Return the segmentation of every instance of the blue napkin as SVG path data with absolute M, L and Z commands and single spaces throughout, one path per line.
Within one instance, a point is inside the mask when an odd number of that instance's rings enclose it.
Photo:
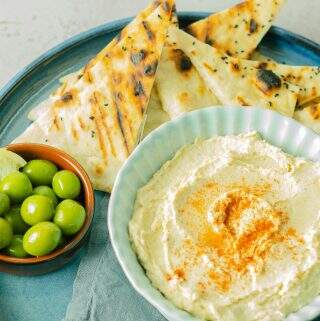
M 96 196 L 96 206 L 95 217 L 91 234 L 87 250 L 80 263 L 73 289 L 73 296 L 69 304 L 64 321 L 165 321 L 164 317 L 133 289 L 126 278 L 114 254 L 109 238 L 107 230 L 107 210 L 109 198 L 101 193 Z

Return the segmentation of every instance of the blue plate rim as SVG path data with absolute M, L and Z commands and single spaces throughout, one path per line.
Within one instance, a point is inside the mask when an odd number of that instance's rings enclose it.
M 14 91 L 15 87 L 39 67 L 46 62 L 51 60 L 57 55 L 61 55 L 64 51 L 69 49 L 76 45 L 103 34 L 107 32 L 112 32 L 124 27 L 124 26 L 135 17 L 131 16 L 109 22 L 87 30 L 69 38 L 43 53 L 37 58 L 23 68 L 6 83 L 0 90 L 0 105 L 12 91 Z M 295 43 L 300 46 L 308 49 L 318 55 L 320 55 L 320 45 L 314 41 L 280 27 L 272 26 L 268 33 L 274 34 L 287 39 L 288 42 Z M 183 20 L 198 20 L 206 17 L 213 13 L 207 12 L 183 11 L 178 13 L 178 16 Z

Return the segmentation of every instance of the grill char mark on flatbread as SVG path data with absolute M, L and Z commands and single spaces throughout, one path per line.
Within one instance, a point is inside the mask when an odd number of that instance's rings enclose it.
M 143 85 L 140 80 L 136 79 L 136 77 L 134 76 L 132 76 L 132 81 L 134 89 L 134 94 L 137 98 L 138 95 L 139 97 L 142 96 L 146 96 Z
M 71 92 L 68 92 L 64 94 L 61 96 L 61 101 L 65 103 L 66 103 L 71 100 L 73 100 L 73 97 Z
M 130 40 L 125 44 L 121 43 L 118 50 L 114 56 L 109 55 L 104 59 L 106 60 L 105 67 L 109 72 L 113 68 L 107 63 L 116 57 L 123 57 L 127 55 L 130 62 L 128 66 L 126 76 L 121 77 L 118 75 L 112 76 L 112 89 L 119 92 L 114 95 L 114 101 L 117 111 L 117 120 L 121 129 L 127 150 L 130 152 L 136 147 L 136 134 L 138 130 L 134 124 L 141 121 L 146 108 L 147 102 L 149 98 L 145 88 L 150 88 L 149 78 L 152 82 L 158 63 L 158 59 L 154 59 L 154 55 L 152 54 L 152 50 L 131 50 Z M 136 113 L 135 117 L 131 118 L 127 117 L 128 112 L 128 108 L 125 107 L 125 101 L 131 100 L 130 107 L 135 107 Z M 152 42 L 156 41 L 154 36 L 150 37 L 151 28 L 146 21 L 142 21 L 142 25 L 145 31 L 147 25 L 148 25 L 148 29 L 145 34 L 147 38 Z
M 89 69 L 87 70 L 86 70 L 82 76 L 85 82 L 87 82 L 89 84 L 93 83 L 93 77 Z
M 86 125 L 84 121 L 81 116 L 78 116 L 78 119 L 79 125 L 82 130 L 86 130 Z
M 111 114 L 111 118 L 114 120 L 118 117 L 116 109 L 112 102 L 106 103 L 106 100 L 100 92 L 94 92 L 90 100 L 90 106 L 91 110 L 89 118 L 93 123 L 94 125 L 91 130 L 91 136 L 95 138 L 97 137 L 102 151 L 102 155 L 104 155 L 104 162 L 107 163 L 107 155 L 106 148 L 102 146 L 106 138 L 109 144 L 105 144 L 110 146 L 110 152 L 114 158 L 120 157 L 119 152 L 119 147 L 117 149 L 113 141 L 114 134 L 121 130 L 120 124 L 116 122 L 118 121 L 113 121 L 114 127 L 108 127 L 107 122 L 108 114 Z M 122 145 L 126 147 L 123 135 L 120 139 L 123 141 L 118 142 L 118 146 Z M 126 158 L 129 154 L 127 149 L 122 149 L 122 153 L 123 151 Z
M 143 70 L 144 75 L 151 77 L 155 75 L 157 69 L 158 63 L 157 61 L 156 61 L 152 63 L 147 65 L 144 68 L 144 72 Z
M 282 85 L 281 78 L 272 71 L 271 70 L 263 69 L 258 69 L 257 72 L 257 82 L 258 86 L 264 93 L 269 95 L 272 94 L 273 90 L 276 89 L 281 88 Z
M 97 127 L 99 125 L 99 121 L 101 118 L 102 127 L 103 125 L 104 133 L 106 134 L 105 137 L 107 137 L 110 147 L 111 153 L 114 157 L 118 157 L 114 143 L 111 136 L 110 129 L 106 124 L 106 112 L 102 106 L 104 106 L 100 103 L 98 106 L 98 110 L 99 114 L 94 118 L 94 120 Z M 97 93 L 95 96 L 97 96 L 99 97 Z
M 231 62 L 231 67 L 234 72 L 240 72 L 240 68 L 239 64 L 235 62 Z
M 193 68 L 193 67 L 192 63 L 190 59 L 187 55 L 186 56 L 182 50 L 173 48 L 169 50 L 169 55 L 170 59 L 174 62 L 176 70 L 182 74 L 182 75 L 187 76 L 189 71 Z
M 130 31 L 130 23 L 95 57 L 90 60 L 85 66 L 78 71 L 72 74 L 73 75 L 65 78 L 68 80 L 63 81 L 61 86 L 52 94 L 52 98 L 58 99 L 63 93 L 71 88 L 74 83 L 80 79 L 85 75 L 86 79 L 85 80 L 91 83 L 92 78 L 90 73 L 87 71 L 95 64 L 97 60 L 101 59 L 101 57 L 107 53 L 107 51 L 121 41 L 124 37 L 128 35 L 128 28 Z M 135 23 L 141 22 L 142 20 L 147 18 L 155 9 L 161 5 L 163 1 L 159 1 L 155 0 L 136 16 Z M 41 109 L 45 112 L 46 104 L 42 104 L 42 108 L 36 108 L 29 113 L 28 118 L 33 121 L 37 118 L 38 114 L 42 113 Z M 175 14 L 175 19 L 177 22 L 177 17 Z
M 53 125 L 56 129 L 58 132 L 61 128 L 60 121 L 58 117 L 56 116 L 54 116 L 53 119 Z
M 249 0 L 238 4 L 221 12 L 213 14 L 205 19 L 196 22 L 187 27 L 185 30 L 199 40 L 213 46 L 229 55 L 241 58 L 248 58 L 255 49 L 265 34 L 271 26 L 272 22 L 278 13 L 285 1 L 283 0 Z
M 268 69 L 280 75 L 282 81 L 286 83 L 290 83 L 300 87 L 298 95 L 298 105 L 303 105 L 311 101 L 320 96 L 320 67 L 316 66 L 292 66 L 283 64 L 279 64 L 275 62 L 271 61 L 264 61 L 262 62 L 252 62 L 252 65 L 257 68 L 264 69 Z
M 190 26 L 189 30 L 194 32 L 195 36 L 203 41 L 207 41 L 210 45 L 214 45 L 214 41 L 208 41 L 214 37 L 215 33 L 221 33 L 230 37 L 228 40 L 230 44 L 236 43 L 232 46 L 239 47 L 241 43 L 245 43 L 249 38 L 251 42 L 250 46 L 245 45 L 241 48 L 235 49 L 234 52 L 238 51 L 237 56 L 248 56 L 252 50 L 252 48 L 257 46 L 261 38 L 271 25 L 271 23 L 282 5 L 284 1 L 266 1 L 250 0 L 219 13 L 210 16 L 195 23 Z M 213 93 L 206 90 L 201 78 L 194 70 L 190 75 L 189 82 L 194 84 L 193 90 L 197 95 L 190 94 L 191 89 L 190 84 L 185 86 L 189 92 L 189 99 L 179 105 L 179 101 L 176 97 L 181 96 L 182 92 L 174 94 L 173 92 L 168 93 L 164 92 L 162 95 L 161 80 L 156 82 L 156 86 L 161 85 L 158 89 L 160 96 L 164 97 L 168 96 L 173 98 L 173 102 L 170 103 L 170 99 L 163 99 L 160 97 L 165 110 L 169 110 L 171 105 L 176 105 L 182 112 L 192 110 L 200 105 L 207 106 L 220 103 Z M 255 27 L 254 37 L 251 37 L 251 33 L 242 32 L 241 28 L 235 28 L 238 18 L 242 22 L 243 19 L 250 21 L 249 27 L 249 31 Z M 137 17 L 141 19 L 146 17 L 156 6 L 160 5 L 164 1 L 155 1 Z M 172 19 L 172 23 L 178 25 L 178 20 L 176 15 L 174 5 Z M 261 18 L 268 19 L 263 30 L 259 29 L 259 20 L 262 27 Z M 173 70 L 171 79 L 175 78 L 181 81 L 178 71 Z M 225 32 L 222 29 L 227 25 L 233 25 L 232 32 Z M 29 118 L 34 121 L 37 114 L 36 112 L 31 112 Z M 225 51 L 230 55 L 235 53 L 229 48 Z M 220 21 L 215 25 L 218 29 L 210 27 L 210 24 L 215 24 L 215 21 Z M 120 39 L 127 34 L 125 28 L 121 34 Z M 170 67 L 167 66 L 163 68 L 166 73 Z M 226 43 L 227 39 L 222 39 L 222 43 Z M 161 73 L 161 67 L 163 63 L 161 61 L 159 71 Z M 110 46 L 114 45 L 117 41 L 113 41 Z M 220 43 L 215 39 L 216 45 Z M 244 38 L 239 39 L 239 35 Z M 167 61 L 167 64 L 171 62 Z
M 145 50 L 141 50 L 139 51 L 131 54 L 131 60 L 134 65 L 138 65 L 140 63 L 144 60 L 147 54 Z
M 249 57 L 271 25 L 273 20 L 285 1 L 275 1 L 249 0 L 234 6 L 226 10 L 212 15 L 204 19 L 198 21 L 189 26 L 186 30 L 202 41 L 223 51 L 228 55 L 242 58 Z M 208 89 L 198 71 L 193 67 L 187 72 L 180 68 L 176 68 L 177 57 L 173 53 L 176 48 L 173 43 L 171 46 L 165 46 L 161 61 L 157 72 L 156 85 L 164 111 L 167 112 L 171 119 L 176 117 L 185 112 L 204 107 L 221 104 L 213 91 Z M 170 86 L 166 85 L 168 74 L 173 82 L 178 85 Z M 237 65 L 234 65 L 234 71 L 237 71 Z M 151 116 L 150 119 L 155 118 Z
M 115 150 L 113 144 L 112 139 L 110 139 L 108 128 L 105 124 L 104 119 L 103 113 L 101 109 L 102 107 L 101 100 L 102 102 L 101 96 L 99 92 L 93 92 L 92 96 L 90 100 L 91 106 L 91 112 L 94 122 L 95 126 L 95 130 L 91 131 L 91 136 L 97 136 L 100 148 L 100 151 L 104 161 L 105 162 L 107 163 L 108 155 L 106 147 L 105 139 L 107 138 L 110 145 L 110 148 L 113 155 L 116 156 Z M 103 134 L 108 134 L 106 135 Z
M 162 106 L 163 109 L 171 119 L 178 117 L 181 113 L 190 111 L 198 108 L 212 105 L 216 105 L 218 101 L 216 97 L 208 88 L 204 83 L 199 73 L 190 62 L 190 57 L 186 58 L 186 55 L 173 44 L 171 43 L 166 45 L 163 50 L 156 77 L 156 81 L 155 83 Z M 147 121 L 146 126 L 147 128 L 154 127 L 155 117 L 150 113 L 161 114 L 155 107 L 149 113 Z M 148 124 L 150 118 L 153 124 Z M 168 82 L 168 77 L 170 77 L 171 82 Z M 153 101 L 157 101 L 155 98 Z M 164 119 L 167 117 L 161 117 Z
M 300 122 L 307 127 L 308 127 L 313 130 L 317 133 L 320 134 L 320 102 L 317 101 L 313 102 L 301 109 L 296 110 L 294 114 L 294 118 Z
M 95 188 L 110 192 L 117 173 L 122 164 L 137 144 L 154 80 L 156 67 L 160 57 L 171 15 L 172 1 L 166 1 L 166 5 L 160 5 L 144 18 L 135 19 L 121 34 L 121 39 L 116 39 L 104 49 L 83 69 L 81 78 L 64 86 L 64 96 L 52 97 L 47 112 L 43 114 L 15 141 L 44 142 L 63 149 L 78 160 L 87 171 L 93 183 Z M 140 52 L 139 56 L 133 55 Z
M 251 18 L 250 20 L 249 27 L 249 31 L 251 34 L 257 31 L 258 29 L 258 25 L 256 21 L 254 20 L 256 19 Z
M 117 118 L 118 122 L 121 132 L 126 148 L 128 154 L 129 156 L 129 145 L 126 138 L 126 132 L 124 124 L 123 116 L 118 107 L 117 110 Z
M 64 108 L 70 106 L 72 106 L 78 103 L 79 103 L 79 91 L 75 88 L 73 88 L 68 91 L 63 93 L 60 98 L 61 99 L 56 100 L 54 104 L 54 108 Z
M 150 28 L 149 24 L 145 21 L 142 22 L 142 23 L 145 30 L 149 39 L 150 40 L 154 40 L 155 36 L 153 32 Z
M 173 43 L 187 55 L 188 55 L 194 65 L 207 84 L 216 94 L 221 102 L 226 105 L 233 104 L 244 106 L 250 106 L 257 105 L 266 108 L 271 108 L 292 117 L 297 99 L 298 88 L 282 82 L 279 76 L 270 70 L 259 69 L 252 66 L 252 62 L 242 59 L 230 57 L 219 51 L 197 40 L 183 31 L 171 26 L 168 32 L 169 38 L 167 41 Z
M 127 118 L 125 115 L 129 112 L 123 107 L 123 101 L 125 98 L 121 92 L 115 92 L 113 102 L 116 110 L 118 126 L 119 126 L 121 135 L 123 139 L 124 145 L 125 143 L 127 153 L 129 154 L 130 149 L 132 148 L 133 142 L 133 129 L 131 123 Z

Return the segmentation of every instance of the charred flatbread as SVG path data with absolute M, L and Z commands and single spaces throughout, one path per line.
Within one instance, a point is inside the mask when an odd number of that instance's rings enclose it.
M 190 25 L 186 30 L 199 40 L 219 49 L 227 55 L 242 58 L 248 58 L 258 45 L 265 34 L 269 29 L 278 13 L 285 2 L 284 0 L 276 1 L 250 0 L 236 5 L 223 11 L 211 15 Z M 164 111 L 167 112 L 171 119 L 176 117 L 185 112 L 204 107 L 221 104 L 214 91 L 207 87 L 202 78 L 188 57 L 172 43 L 169 47 L 165 45 L 157 73 L 156 82 L 155 82 Z M 170 82 L 167 81 L 170 74 Z
M 146 18 L 134 20 L 124 31 L 94 58 L 85 69 L 81 78 L 74 83 L 56 99 L 51 100 L 49 109 L 39 117 L 35 121 L 15 142 L 31 142 L 48 144 L 63 149 L 80 162 L 89 174 L 95 188 L 105 191 L 111 191 L 116 176 L 120 167 L 135 147 L 140 136 L 141 127 L 144 122 L 146 111 L 154 81 L 157 67 L 166 36 L 167 29 L 170 21 L 173 1 L 157 1 L 158 5 Z
M 195 66 L 207 85 L 216 95 L 223 105 L 258 106 L 275 110 L 285 115 L 292 117 L 296 105 L 299 88 L 281 80 L 281 76 L 268 69 L 261 69 L 253 67 L 251 62 L 247 60 L 231 57 L 208 45 L 196 39 L 183 31 L 173 27 L 170 27 L 168 32 L 170 41 L 187 55 Z
M 309 105 L 301 109 L 296 110 L 294 114 L 294 118 L 300 122 L 307 127 L 308 127 L 313 130 L 317 133 L 320 134 L 320 102 L 315 101 Z

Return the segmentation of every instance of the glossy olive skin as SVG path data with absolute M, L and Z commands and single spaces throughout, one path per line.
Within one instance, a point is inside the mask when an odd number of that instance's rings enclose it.
M 86 215 L 86 212 L 83 206 L 77 202 L 73 200 L 68 199 L 63 201 L 57 206 L 56 211 L 54 218 L 54 223 L 58 225 L 62 231 L 64 235 L 72 235 L 76 233 L 80 230 L 84 223 Z
M 61 231 L 58 226 L 51 222 L 41 222 L 31 227 L 31 228 L 27 231 L 23 237 L 23 246 L 26 252 L 31 255 L 36 256 L 41 256 L 46 255 L 50 253 L 58 246 L 61 236 Z
M 0 217 L 0 249 L 2 249 L 6 247 L 10 244 L 13 237 L 13 231 L 11 226 L 9 222 L 4 219 L 5 218 Z
M 41 195 L 49 197 L 52 201 L 55 208 L 58 204 L 58 199 L 52 188 L 51 188 L 47 186 L 39 186 L 33 189 L 33 195 Z
M 12 227 L 14 234 L 24 234 L 30 227 L 22 218 L 20 212 L 20 207 L 18 206 L 13 206 L 15 207 L 11 207 L 9 211 L 4 215 L 4 218 L 9 222 Z
M 63 234 L 62 234 L 57 247 L 60 248 L 64 247 L 67 243 L 67 239 L 65 238 Z
M 9 196 L 4 193 L 1 193 L 0 191 L 0 216 L 4 216 L 2 215 L 7 212 L 10 208 L 10 200 Z
M 42 195 L 32 195 L 25 199 L 21 207 L 21 215 L 23 219 L 26 223 L 30 225 L 34 225 L 40 222 L 48 221 L 52 219 L 54 212 L 54 208 L 53 203 L 50 198 Z
M 8 175 L 4 178 L 2 180 L 0 183 L 0 192 L 4 193 L 8 195 L 12 203 L 13 203 L 17 204 L 21 202 L 32 193 L 32 185 L 28 177 L 28 176 L 23 173 L 19 172 L 12 172 L 12 173 Z
M 14 235 L 11 242 L 7 248 L 6 246 L 6 253 L 10 256 L 20 258 L 26 258 L 28 255 L 28 253 L 24 250 L 23 245 L 23 236 L 21 235 Z
M 53 178 L 52 185 L 54 191 L 57 196 L 63 199 L 73 199 L 77 198 L 80 194 L 81 188 L 81 184 L 80 180 L 73 172 L 66 170 L 62 170 L 55 174 Z
M 53 163 L 47 160 L 45 160 L 36 159 L 30 161 L 24 166 L 23 171 L 29 178 L 32 183 L 34 186 L 45 185 L 51 186 L 51 183 L 54 176 L 57 172 L 58 170 L 57 166 Z

